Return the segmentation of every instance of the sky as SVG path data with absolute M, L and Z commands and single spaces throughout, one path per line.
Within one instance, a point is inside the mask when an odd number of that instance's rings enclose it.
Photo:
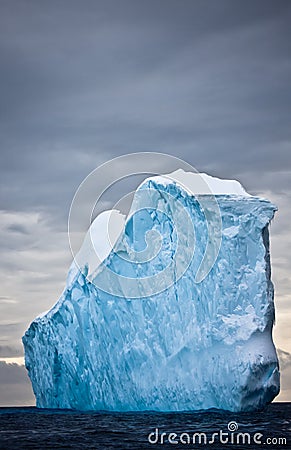
M 281 358 L 282 388 L 278 401 L 291 401 L 291 281 L 289 273 L 291 260 L 291 122 L 291 4 L 289 0 L 219 0 L 77 0 L 0 0 L 0 240 L 0 405 L 34 405 L 34 399 L 23 363 L 21 337 L 35 316 L 51 307 L 62 292 L 71 258 L 67 234 L 68 211 L 75 192 L 85 176 L 103 162 L 123 154 L 137 152 L 162 152 L 182 158 L 200 171 L 224 178 L 237 178 L 250 193 L 267 197 L 280 208 L 271 226 L 272 279 L 275 285 L 276 323 L 273 337 Z M 109 196 L 105 203 L 110 207 L 112 200 Z

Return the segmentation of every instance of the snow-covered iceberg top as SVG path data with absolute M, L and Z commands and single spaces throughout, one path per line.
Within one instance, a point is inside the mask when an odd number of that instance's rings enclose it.
M 89 277 L 109 255 L 122 232 L 124 228 L 126 216 L 119 211 L 114 209 L 110 210 L 104 211 L 96 217 L 90 226 L 79 251 L 72 262 L 67 279 L 67 284 L 70 285 L 77 272 L 83 267 L 86 266 L 88 271 L 87 276 Z
M 144 181 L 145 184 L 149 180 L 155 181 L 158 183 L 166 185 L 175 183 L 179 185 L 191 195 L 225 195 L 250 196 L 238 181 L 234 180 L 216 178 L 205 173 L 186 172 L 182 169 L 179 169 L 171 173 L 160 176 L 151 177 Z
M 89 269 L 87 275 L 90 280 L 91 276 L 108 256 L 124 230 L 128 218 L 119 211 L 115 209 L 105 211 L 98 215 L 92 223 L 86 235 L 80 251 L 76 255 L 69 271 L 68 282 L 69 285 L 78 268 L 81 268 L 86 265 Z M 152 176 L 143 181 L 137 189 L 140 189 L 152 182 L 164 186 L 177 185 L 190 195 L 208 195 L 219 196 L 224 195 L 250 197 L 249 195 L 238 181 L 222 179 L 203 173 L 187 172 L 182 169 L 159 176 Z

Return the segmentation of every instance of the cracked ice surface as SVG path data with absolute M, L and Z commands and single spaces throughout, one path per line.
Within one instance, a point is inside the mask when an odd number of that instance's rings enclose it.
M 195 283 L 195 276 L 204 253 L 208 237 L 205 215 L 197 198 L 193 193 L 207 197 L 209 193 L 196 184 L 192 174 L 177 171 L 173 180 L 162 177 L 147 179 L 137 191 L 147 190 L 154 207 L 163 202 L 163 209 L 140 210 L 125 220 L 118 212 L 114 212 L 116 228 L 110 243 L 105 237 L 110 212 L 101 214 L 91 226 L 93 244 L 86 240 L 70 269 L 66 287 L 60 299 L 50 311 L 34 320 L 23 338 L 26 364 L 32 383 L 38 407 L 67 408 L 123 411 L 128 410 L 152 410 L 169 411 L 217 408 L 235 411 L 258 409 L 269 402 L 279 393 L 278 361 L 272 338 L 272 329 L 274 318 L 273 287 L 271 280 L 268 227 L 276 209 L 269 201 L 248 195 L 237 181 L 214 179 L 204 174 L 205 180 L 215 195 L 220 209 L 222 224 L 221 247 L 215 263 L 208 275 L 199 283 Z M 174 204 L 168 204 L 169 194 L 181 203 L 191 219 L 195 229 L 195 253 L 186 272 L 177 280 L 177 260 L 167 275 L 170 279 L 169 287 L 161 292 L 148 296 L 145 282 L 141 284 L 140 298 L 129 298 L 126 279 L 149 280 L 149 289 L 158 288 L 159 278 L 153 277 L 174 260 L 178 238 L 172 222 Z M 144 252 L 147 232 L 157 232 L 161 239 L 151 234 L 153 248 L 160 250 L 152 259 L 136 263 L 130 252 Z M 189 229 L 182 220 L 178 223 L 181 237 L 179 259 L 186 260 L 189 252 Z M 139 207 L 140 196 L 136 195 L 133 211 Z M 122 279 L 116 287 L 116 278 L 107 269 Z M 92 251 L 92 245 L 98 254 L 97 261 Z M 213 204 L 209 203 L 210 218 Z M 111 293 L 113 285 L 117 295 Z

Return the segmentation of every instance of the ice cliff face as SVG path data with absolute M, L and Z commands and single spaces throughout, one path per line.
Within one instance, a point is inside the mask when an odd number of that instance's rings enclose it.
M 107 229 L 109 213 L 103 213 L 91 226 L 92 245 L 88 244 L 88 237 L 70 269 L 66 288 L 56 305 L 47 313 L 34 320 L 23 338 L 26 365 L 33 387 L 38 407 L 124 411 L 129 410 L 152 410 L 169 411 L 217 408 L 235 411 L 254 410 L 272 401 L 279 391 L 278 361 L 272 338 L 272 329 L 274 318 L 273 287 L 270 277 L 269 239 L 268 226 L 276 209 L 269 201 L 248 195 L 237 182 L 225 182 L 203 176 L 215 194 L 215 203 L 207 190 L 196 186 L 193 174 L 183 174 L 180 170 L 176 175 L 176 182 L 160 177 L 146 180 L 136 192 L 131 215 L 126 221 L 115 211 L 113 217 L 118 229 L 112 239 L 113 249 L 102 235 Z M 219 240 L 218 259 L 213 258 L 215 245 L 210 248 L 206 259 L 216 261 L 208 274 L 206 270 L 197 280 L 211 229 L 213 233 L 209 238 Z M 221 230 L 214 212 L 218 204 L 221 216 Z M 97 259 L 92 258 L 92 246 Z M 196 252 L 190 253 L 194 244 Z M 195 232 L 191 233 L 191 223 Z

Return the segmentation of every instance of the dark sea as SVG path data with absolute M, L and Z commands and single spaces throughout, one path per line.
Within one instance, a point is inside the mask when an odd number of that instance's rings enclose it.
M 34 407 L 21 408 L 0 408 L 0 448 L 4 450 L 33 449 L 171 449 L 179 448 L 190 449 L 255 449 L 259 448 L 272 449 L 291 449 L 291 403 L 273 403 L 260 412 L 250 413 L 234 413 L 216 410 L 193 412 L 171 413 L 158 413 L 154 412 L 136 413 L 82 412 L 77 411 L 38 409 Z

